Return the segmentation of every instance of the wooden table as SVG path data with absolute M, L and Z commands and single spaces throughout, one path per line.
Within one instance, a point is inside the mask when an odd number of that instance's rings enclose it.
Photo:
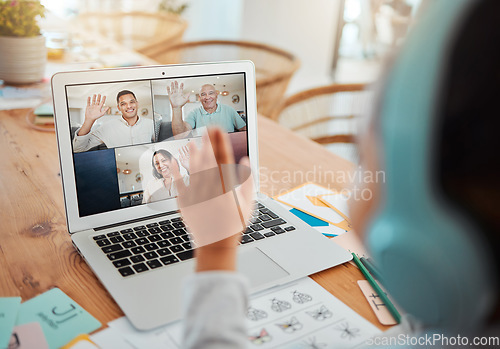
M 0 297 L 19 296 L 25 301 L 54 287 L 58 287 L 104 324 L 123 315 L 119 308 L 74 248 L 67 230 L 59 168 L 55 134 L 51 132 L 40 132 L 29 127 L 24 119 L 28 110 L 0 111 L 0 190 L 2 197 L 0 208 L 2 223 L 0 230 Z M 333 183 L 330 176 L 322 176 L 321 173 L 338 174 L 353 170 L 353 164 L 332 154 L 316 143 L 301 137 L 260 116 L 259 121 L 259 138 L 262 191 L 271 196 L 309 180 L 341 190 L 347 183 Z M 364 278 L 357 268 L 347 263 L 316 274 L 312 278 L 337 297 L 380 329 L 388 328 L 379 323 L 355 282 Z M 310 174 L 306 179 L 300 173 Z

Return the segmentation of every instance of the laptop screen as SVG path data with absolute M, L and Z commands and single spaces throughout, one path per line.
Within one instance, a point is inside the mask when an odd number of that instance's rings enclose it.
M 206 126 L 217 125 L 228 132 L 237 161 L 248 154 L 247 119 L 247 94 L 245 88 L 245 73 L 224 74 L 127 81 L 115 81 L 107 83 L 70 84 L 65 86 L 68 111 L 79 217 L 83 217 L 163 200 L 172 200 L 178 195 L 171 175 L 172 166 L 178 166 L 181 176 L 188 182 L 189 166 L 187 144 L 193 142 L 199 144 Z

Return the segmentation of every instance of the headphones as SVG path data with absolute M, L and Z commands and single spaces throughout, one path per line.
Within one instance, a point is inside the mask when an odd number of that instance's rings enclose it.
M 385 83 L 379 110 L 380 125 L 379 133 L 382 144 L 381 159 L 384 163 L 386 174 L 386 182 L 383 186 L 380 207 L 367 229 L 365 242 L 373 258 L 382 271 L 384 285 L 397 303 L 409 314 L 421 321 L 423 326 L 451 330 L 470 330 L 481 326 L 487 313 L 496 301 L 496 271 L 492 268 L 493 258 L 482 238 L 483 233 L 471 222 L 463 217 L 447 203 L 437 184 L 432 153 L 436 146 L 436 108 L 442 85 L 442 73 L 446 67 L 447 53 L 462 16 L 466 15 L 476 1 L 432 1 L 417 27 L 410 34 L 401 53 Z

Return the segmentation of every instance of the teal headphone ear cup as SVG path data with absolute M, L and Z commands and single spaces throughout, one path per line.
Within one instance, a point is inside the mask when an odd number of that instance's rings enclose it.
M 404 310 L 424 322 L 434 324 L 439 323 L 439 306 L 438 301 L 434 295 L 436 285 L 426 271 L 433 267 L 433 260 L 421 255 L 419 251 L 412 247 L 430 244 L 421 242 L 419 232 L 410 231 L 410 227 L 385 223 L 388 221 L 381 220 L 370 231 L 367 242 L 370 247 L 370 253 L 385 276 L 383 282 L 385 287 L 391 291 L 390 293 L 398 303 L 404 305 Z M 420 304 L 420 299 L 425 299 L 425 307 Z M 432 251 L 427 251 L 430 256 Z
M 481 317 L 488 311 L 495 296 L 492 280 L 494 280 L 490 266 L 490 258 L 484 254 L 485 248 L 481 241 L 475 238 L 475 229 L 462 219 L 445 220 L 450 214 L 446 212 L 439 212 L 440 208 L 435 208 L 434 214 L 430 213 L 425 221 L 418 219 L 413 221 L 407 217 L 397 219 L 391 214 L 383 213 L 374 221 L 367 236 L 367 243 L 370 253 L 384 275 L 384 285 L 397 302 L 404 310 L 418 319 L 426 326 L 453 329 L 470 329 L 480 324 Z

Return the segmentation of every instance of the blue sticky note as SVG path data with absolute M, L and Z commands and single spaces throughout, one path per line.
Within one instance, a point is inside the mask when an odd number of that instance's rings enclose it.
M 54 349 L 61 347 L 80 334 L 91 332 L 101 327 L 101 323 L 58 288 L 54 288 L 36 297 L 21 304 L 17 321 L 17 325 L 33 322 L 39 322 L 45 335 L 49 348 Z
M 34 110 L 34 114 L 36 115 L 43 116 L 53 116 L 54 114 L 52 103 L 47 103 L 41 105 Z
M 303 212 L 297 209 L 294 208 L 289 211 L 292 213 L 302 220 L 308 224 L 313 227 L 326 226 L 330 225 L 329 224 L 328 222 L 322 220 Z
M 0 348 L 7 348 L 16 320 L 18 316 L 18 312 L 20 305 L 21 301 L 21 297 L 2 297 L 0 300 Z

